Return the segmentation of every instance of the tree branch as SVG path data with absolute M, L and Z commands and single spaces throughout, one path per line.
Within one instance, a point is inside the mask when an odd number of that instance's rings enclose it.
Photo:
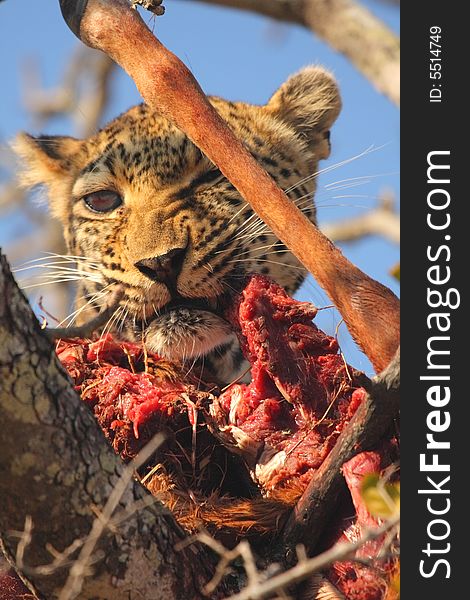
M 295 508 L 284 530 L 282 548 L 284 553 L 286 547 L 294 548 L 299 543 L 304 544 L 309 549 L 313 549 L 329 518 L 336 505 L 336 501 L 344 487 L 344 478 L 341 470 L 344 463 L 357 454 L 372 447 L 382 439 L 391 425 L 399 410 L 400 372 L 400 354 L 399 349 L 388 367 L 367 386 L 367 395 L 352 419 L 339 436 L 333 449 L 316 472 Z
M 239 593 L 235 595 L 231 596 L 231 600 L 260 600 L 271 597 L 273 593 L 286 589 L 295 584 L 305 580 L 313 574 L 320 572 L 335 562 L 344 560 L 354 555 L 357 550 L 362 547 L 368 542 L 381 537 L 385 532 L 389 531 L 398 525 L 399 521 L 399 517 L 397 516 L 392 518 L 379 527 L 366 531 L 357 541 L 348 543 L 341 542 L 336 544 L 328 550 L 312 558 L 305 558 L 299 561 L 297 565 L 281 573 L 268 578 L 263 582 L 248 586 Z
M 396 104 L 400 103 L 399 69 L 400 53 L 399 38 L 368 10 L 353 0 L 196 0 L 212 4 L 256 12 L 278 20 L 295 23 L 310 29 L 334 49 L 345 55 L 374 86 Z
M 191 73 L 179 59 L 169 51 L 155 38 L 136 11 L 132 10 L 126 0 L 89 0 L 84 8 L 63 0 L 61 4 L 66 20 L 87 45 L 103 50 L 124 68 L 133 79 L 146 102 L 177 125 L 218 167 L 262 219 L 314 276 L 336 305 L 351 333 L 377 370 L 381 371 L 389 363 L 398 345 L 399 329 L 399 301 L 389 289 L 368 276 L 347 260 L 340 251 L 295 206 L 239 140 L 209 102 Z
M 25 106 L 39 124 L 59 115 L 68 114 L 72 117 L 76 124 L 79 136 L 84 137 L 95 134 L 98 128 L 104 110 L 109 101 L 111 78 L 116 66 L 114 62 L 105 54 L 80 46 L 67 64 L 60 84 L 51 89 L 44 89 L 39 81 L 38 69 L 29 64 L 23 75 L 25 82 L 23 96 Z
M 323 224 L 321 228 L 324 234 L 330 239 L 335 242 L 349 242 L 358 240 L 371 235 L 378 235 L 396 244 L 400 244 L 400 221 L 399 217 L 393 208 L 393 200 L 385 196 L 377 207 L 356 217 L 346 219 Z
M 97 528 L 93 507 L 104 507 L 123 474 L 123 464 L 108 445 L 92 414 L 75 393 L 48 340 L 11 276 L 6 260 L 2 255 L 0 259 L 0 418 L 0 496 L 3 500 L 0 515 L 0 537 L 8 557 L 14 561 L 18 551 L 30 589 L 50 600 L 60 597 L 72 561 L 72 571 L 76 552 L 91 531 Z M 130 589 L 136 597 L 153 598 L 157 588 L 168 600 L 202 598 L 201 588 L 211 577 L 209 556 L 188 549 L 176 552 L 175 545 L 183 539 L 183 533 L 170 514 L 158 502 L 145 506 L 137 514 L 133 509 L 137 501 L 147 498 L 147 492 L 138 482 L 128 480 L 114 506 L 128 516 L 94 540 L 93 547 L 81 564 L 83 579 L 78 597 L 83 600 L 95 597 L 128 600 Z M 71 560 L 63 561 L 54 569 L 38 569 L 53 563 L 52 548 L 56 556 L 61 553 Z M 19 536 L 14 533 L 23 531 L 26 516 L 31 518 L 32 530 Z

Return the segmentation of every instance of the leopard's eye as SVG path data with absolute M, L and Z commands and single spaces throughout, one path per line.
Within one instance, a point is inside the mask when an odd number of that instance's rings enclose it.
M 82 198 L 88 208 L 94 212 L 103 213 L 110 212 L 122 204 L 122 199 L 116 192 L 108 190 L 101 190 L 103 191 L 94 192 L 87 195 Z

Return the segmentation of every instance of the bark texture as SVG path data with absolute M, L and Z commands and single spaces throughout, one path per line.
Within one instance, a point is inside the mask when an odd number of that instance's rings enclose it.
M 0 262 L 0 534 L 7 557 L 14 561 L 18 559 L 19 532 L 23 531 L 26 517 L 31 517 L 33 526 L 31 540 L 24 549 L 23 573 L 29 581 L 29 588 L 48 600 L 59 598 L 70 567 L 58 569 L 47 575 L 39 574 L 36 567 L 53 563 L 50 546 L 61 553 L 76 540 L 86 539 L 99 511 L 103 507 L 122 474 L 123 465 L 108 445 L 89 410 L 82 404 L 56 357 L 53 347 L 40 328 L 26 300 L 16 286 L 3 254 Z M 85 566 L 94 576 L 85 578 L 79 598 L 83 600 L 127 600 L 131 598 L 194 599 L 203 597 L 199 591 L 211 576 L 208 554 L 195 545 L 176 552 L 175 546 L 184 536 L 171 515 L 157 502 L 131 515 L 102 536 L 93 555 L 93 564 Z M 136 482 L 131 481 L 121 498 L 117 511 L 131 511 L 148 492 Z

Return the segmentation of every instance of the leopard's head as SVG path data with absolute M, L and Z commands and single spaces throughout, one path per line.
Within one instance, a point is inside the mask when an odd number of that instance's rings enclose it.
M 83 275 L 78 295 L 86 305 L 80 313 L 82 322 L 104 302 L 117 282 L 126 290 L 114 322 L 128 338 L 144 338 L 149 349 L 172 359 L 183 359 L 206 355 L 214 349 L 233 342 L 233 333 L 219 312 L 222 299 L 231 294 L 247 274 L 255 272 L 267 274 L 290 292 L 295 291 L 306 275 L 304 268 L 260 221 L 231 184 L 182 132 L 157 112 L 144 104 L 131 108 L 89 139 L 81 140 L 69 137 L 19 135 L 15 147 L 25 162 L 24 182 L 28 185 L 43 185 L 47 187 L 52 213 L 62 221 L 69 254 L 80 257 L 78 268 Z M 332 76 L 320 68 L 310 67 L 289 78 L 274 94 L 264 107 L 214 98 L 209 99 L 235 133 L 277 182 L 304 210 L 311 220 L 315 220 L 313 197 L 319 160 L 329 156 L 329 131 L 341 108 L 337 86 Z

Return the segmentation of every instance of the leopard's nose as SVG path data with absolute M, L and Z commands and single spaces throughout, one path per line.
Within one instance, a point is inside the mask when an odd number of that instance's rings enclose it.
M 172 289 L 176 289 L 176 282 L 182 268 L 187 248 L 174 248 L 164 254 L 149 258 L 145 258 L 134 263 L 136 268 L 144 275 L 153 281 L 166 284 L 171 293 Z

